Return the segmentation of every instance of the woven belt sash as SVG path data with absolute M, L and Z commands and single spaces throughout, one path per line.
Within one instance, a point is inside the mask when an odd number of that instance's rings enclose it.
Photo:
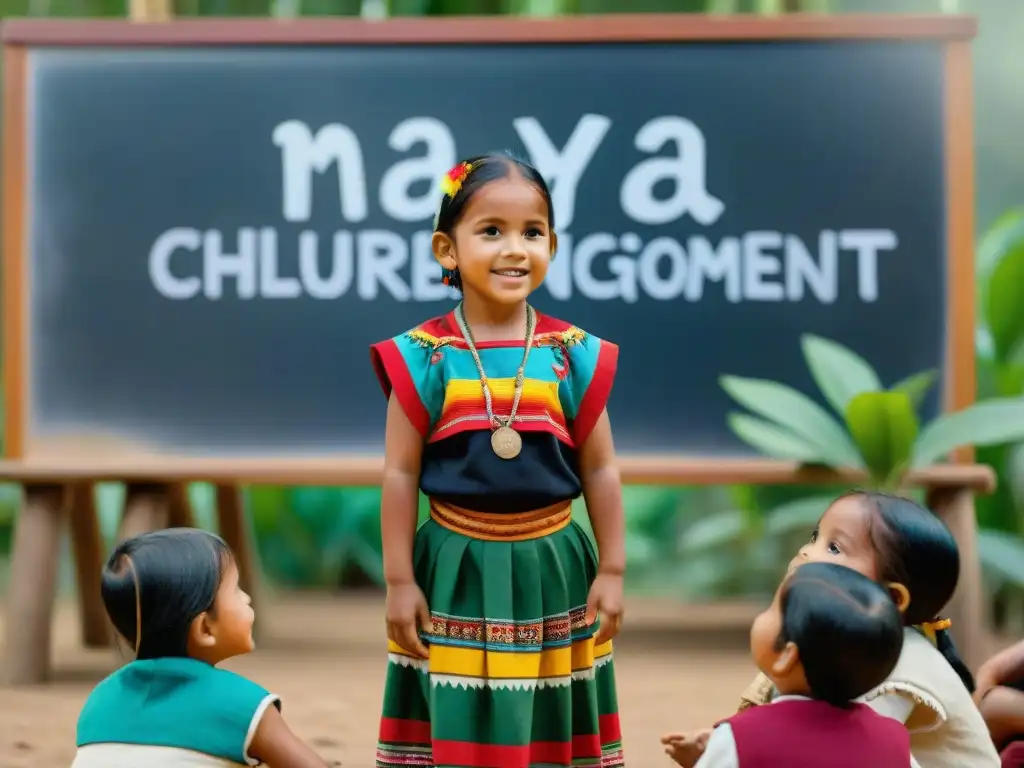
M 471 538 L 492 541 L 522 541 L 544 537 L 565 528 L 571 521 L 571 502 L 567 500 L 540 510 L 511 514 L 475 512 L 446 504 L 435 499 L 430 499 L 430 518 L 443 527 Z

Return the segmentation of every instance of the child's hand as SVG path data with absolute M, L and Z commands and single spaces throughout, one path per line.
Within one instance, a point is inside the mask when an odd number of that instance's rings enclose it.
M 594 642 L 596 646 L 614 638 L 618 633 L 621 626 L 623 611 L 623 580 L 621 575 L 599 572 L 590 590 L 586 610 L 586 619 L 588 626 L 593 624 L 599 614 L 601 618 L 600 626 Z
M 711 732 L 707 729 L 693 734 L 669 734 L 662 737 L 661 743 L 665 745 L 665 753 L 671 757 L 674 761 L 685 768 L 692 768 L 704 753 Z
M 429 658 L 429 651 L 419 637 L 417 627 L 429 631 L 432 626 L 430 614 L 424 595 L 416 583 L 388 584 L 386 600 L 386 623 L 388 639 L 394 642 L 405 650 L 424 659 Z

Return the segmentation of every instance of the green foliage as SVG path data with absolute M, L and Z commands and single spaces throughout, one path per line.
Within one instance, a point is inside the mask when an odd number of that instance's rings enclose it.
M 725 509 L 705 515 L 684 526 L 679 538 L 678 555 L 678 580 L 686 586 L 686 597 L 705 598 L 710 595 L 722 596 L 771 594 L 783 575 L 790 560 L 807 538 L 833 497 L 816 495 L 790 501 L 771 510 L 765 515 L 750 509 Z
M 976 338 L 976 352 L 979 398 L 1024 396 L 1024 208 L 1009 211 L 998 219 L 982 238 L 977 249 L 978 323 Z M 1024 467 L 1015 459 L 1024 449 L 1020 446 L 998 445 L 980 448 L 977 459 L 994 467 L 1000 479 L 995 494 L 977 499 L 978 523 L 988 528 L 1024 535 Z
M 813 335 L 807 334 L 800 339 L 803 355 L 814 380 L 826 400 L 837 413 L 844 414 L 851 399 L 860 393 L 881 391 L 882 386 L 874 369 L 862 358 L 847 348 L 833 341 Z
M 728 424 L 741 439 L 769 456 L 836 467 L 849 466 L 866 468 L 872 485 L 890 490 L 900 486 L 906 470 L 926 467 L 940 461 L 956 448 L 968 446 L 997 451 L 1004 470 L 1013 445 L 1024 442 L 1024 396 L 998 397 L 972 405 L 961 411 L 942 415 L 921 427 L 916 411 L 936 379 L 932 370 L 913 374 L 885 390 L 873 368 L 856 353 L 835 342 L 808 335 L 801 340 L 806 363 L 825 400 L 842 416 L 846 428 L 838 441 L 832 436 L 839 425 L 808 398 L 794 396 L 790 387 L 772 382 L 743 380 L 727 376 L 721 378 L 723 389 L 742 405 L 765 420 L 742 414 L 729 414 Z M 980 553 L 989 570 L 1024 588 L 1024 571 L 1007 567 L 1007 551 L 1013 549 L 1018 560 L 1024 564 L 1024 545 L 1013 537 L 981 539 Z M 1016 316 L 1008 307 L 1001 322 L 1003 341 L 993 345 L 997 364 L 1011 364 L 1023 343 L 1007 329 L 1015 328 Z M 992 267 L 993 279 L 1008 279 L 1000 261 Z M 1006 249 L 1006 259 L 1016 259 L 1015 246 Z M 856 459 L 845 458 L 852 444 Z M 995 292 L 989 291 L 989 314 L 993 313 L 991 297 Z M 822 448 L 823 442 L 836 441 Z
M 894 485 L 909 463 L 915 440 L 918 435 L 919 425 L 910 396 L 903 389 L 889 392 L 863 392 L 853 397 L 846 406 L 845 420 L 858 450 L 873 480 L 883 487 Z
M 924 427 L 914 447 L 912 467 L 919 468 L 934 464 L 954 449 L 964 446 L 986 446 L 1010 444 L 1024 440 L 1024 397 L 1011 398 L 998 398 L 975 404 L 966 409 L 939 417 Z
M 825 398 L 843 418 L 845 430 L 826 412 L 810 399 L 784 384 L 726 376 L 720 379 L 723 389 L 748 410 L 766 417 L 753 431 L 751 416 L 731 414 L 728 422 L 738 436 L 768 455 L 836 467 L 850 466 L 867 468 L 873 484 L 884 487 L 898 486 L 906 469 L 924 467 L 939 461 L 956 447 L 1000 445 L 1024 440 L 1024 398 L 999 398 L 973 405 L 962 411 L 940 416 L 919 430 L 914 405 L 922 401 L 935 377 L 931 371 L 917 373 L 884 390 L 874 369 L 856 353 L 831 340 L 805 334 L 801 341 L 806 362 Z
M 859 464 L 860 458 L 854 445 L 840 424 L 820 406 L 808 397 L 791 387 L 776 382 L 730 376 L 724 376 L 720 378 L 721 387 L 739 403 L 758 415 L 774 420 L 780 429 L 797 437 L 807 446 L 812 446 L 820 462 L 839 466 Z

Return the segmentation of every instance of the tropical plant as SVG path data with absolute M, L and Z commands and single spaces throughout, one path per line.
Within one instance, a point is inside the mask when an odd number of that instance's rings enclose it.
M 1024 209 L 1015 209 L 1001 216 L 981 239 L 977 252 L 978 311 L 976 341 L 979 397 L 1024 395 Z M 1024 446 L 1018 444 L 985 447 L 978 452 L 978 459 L 995 467 L 1000 481 L 994 495 L 978 500 L 978 521 L 989 528 L 1024 535 Z
M 753 414 L 733 413 L 728 416 L 730 428 L 743 440 L 768 456 L 810 464 L 865 469 L 871 486 L 894 490 L 902 485 L 906 471 L 937 464 L 956 448 L 967 446 L 998 446 L 1024 441 L 1024 397 L 998 397 L 938 417 L 922 426 L 918 414 L 921 402 L 935 383 L 935 371 L 917 372 L 885 389 L 874 369 L 855 352 L 831 340 L 808 334 L 801 338 L 802 351 L 813 378 L 832 413 L 805 394 L 783 383 L 724 375 L 719 382 L 728 394 Z M 1010 537 L 988 537 L 980 541 L 983 564 L 1002 578 L 1024 586 L 1024 545 Z M 818 499 L 818 511 L 824 509 L 825 499 Z M 813 499 L 804 509 L 814 509 Z
M 778 382 L 724 375 L 719 382 L 730 396 L 754 414 L 732 413 L 727 417 L 731 430 L 747 443 L 771 457 L 836 467 L 854 467 L 866 470 L 873 485 L 884 488 L 899 487 L 906 471 L 936 464 L 958 447 L 998 445 L 1024 440 L 1024 398 L 996 398 L 970 406 L 962 411 L 942 415 L 922 427 L 917 412 L 923 399 L 935 382 L 935 371 L 918 372 L 885 389 L 873 368 L 853 351 L 833 341 L 807 333 L 800 339 L 804 357 L 819 390 L 839 418 L 797 389 Z

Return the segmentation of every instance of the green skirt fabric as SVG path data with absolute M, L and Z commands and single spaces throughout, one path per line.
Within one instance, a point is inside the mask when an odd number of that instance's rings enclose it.
M 433 766 L 449 768 L 616 768 L 624 766 L 610 642 L 595 648 L 593 638 L 598 626 L 585 625 L 585 603 L 598 566 L 595 550 L 576 522 L 544 537 L 521 541 L 491 541 L 467 537 L 428 519 L 417 532 L 414 554 L 415 574 L 431 608 L 432 628 L 422 635 L 430 650 L 430 661 L 415 658 L 391 642 L 376 765 L 380 768 L 403 766 Z

